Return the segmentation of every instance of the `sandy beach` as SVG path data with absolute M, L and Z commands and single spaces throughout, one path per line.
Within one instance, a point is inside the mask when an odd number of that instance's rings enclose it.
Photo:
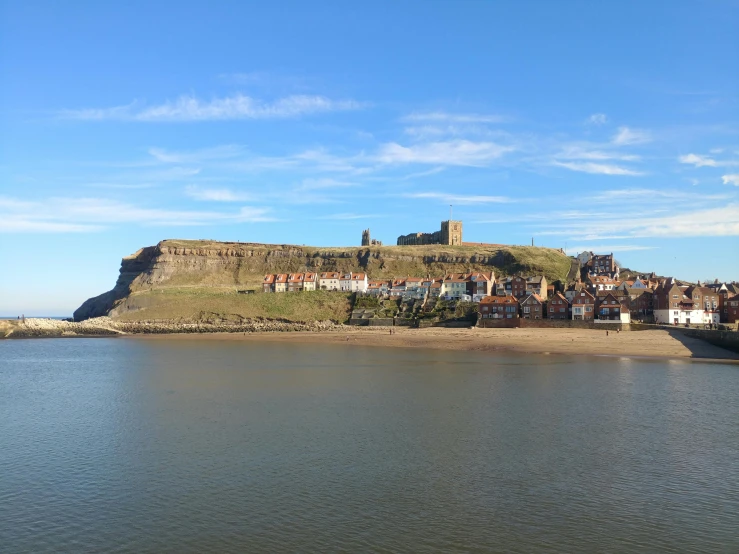
M 489 351 L 509 351 L 527 353 L 570 354 L 673 358 L 691 358 L 739 361 L 739 354 L 712 345 L 702 340 L 682 336 L 674 337 L 664 330 L 655 330 L 621 333 L 582 329 L 450 329 L 439 328 L 419 329 L 395 328 L 392 336 L 387 328 L 349 328 L 339 331 L 307 332 L 227 333 L 151 335 L 128 335 L 136 340 L 212 340 L 274 342 L 294 342 L 324 344 L 353 344 L 371 346 Z

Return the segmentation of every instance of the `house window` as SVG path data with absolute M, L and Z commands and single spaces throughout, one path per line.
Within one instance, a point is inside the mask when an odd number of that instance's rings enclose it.
M 560 308 L 560 312 L 562 313 L 565 312 L 565 308 L 561 307 L 563 308 Z
M 587 312 L 591 312 L 593 311 L 593 307 L 591 306 L 586 306 L 585 311 Z

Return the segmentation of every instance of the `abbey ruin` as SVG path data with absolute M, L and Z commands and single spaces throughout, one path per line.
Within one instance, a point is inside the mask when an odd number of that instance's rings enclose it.
M 441 230 L 431 233 L 413 233 L 406 235 L 399 236 L 397 240 L 397 245 L 431 245 L 435 244 L 446 245 L 462 245 L 462 221 L 449 220 L 447 221 L 441 221 Z

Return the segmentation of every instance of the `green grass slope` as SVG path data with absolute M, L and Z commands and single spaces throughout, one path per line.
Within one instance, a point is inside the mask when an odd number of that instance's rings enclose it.
M 159 320 L 172 320 L 185 322 L 218 320 L 237 323 L 243 320 L 262 318 L 299 322 L 321 321 L 330 320 L 341 323 L 348 319 L 351 306 L 351 294 L 338 292 L 314 291 L 295 293 L 267 294 L 239 294 L 235 290 L 194 287 L 176 288 L 175 287 L 134 293 L 125 300 L 126 308 L 115 318 L 124 321 Z

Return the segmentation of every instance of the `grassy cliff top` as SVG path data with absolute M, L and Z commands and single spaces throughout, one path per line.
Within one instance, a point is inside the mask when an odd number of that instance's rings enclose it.
M 354 263 L 349 260 L 368 259 L 376 260 L 362 267 L 369 273 L 370 278 L 381 278 L 425 275 L 430 272 L 437 274 L 462 271 L 471 268 L 484 271 L 493 270 L 498 275 L 509 275 L 520 272 L 531 274 L 544 274 L 550 281 L 567 279 L 573 260 L 557 249 L 529 246 L 496 245 L 492 244 L 397 246 L 357 246 L 335 247 L 228 242 L 205 240 L 187 240 L 169 239 L 159 243 L 159 248 L 218 251 L 231 250 L 242 250 L 280 256 L 281 252 L 289 253 L 296 261 L 295 267 L 286 265 L 281 271 L 286 272 L 301 271 L 297 258 L 308 259 L 318 257 L 332 259 L 338 264 L 335 269 L 328 265 L 325 270 L 363 270 L 358 267 L 348 267 Z M 266 268 L 264 273 L 278 271 Z
M 341 246 L 320 246 L 289 244 L 275 244 L 240 242 L 231 242 L 207 240 L 165 239 L 158 244 L 163 247 L 202 249 L 221 249 L 225 248 L 242 249 L 261 249 L 265 250 L 286 249 L 300 249 L 306 252 L 341 252 L 359 250 L 368 250 L 379 253 L 417 255 L 427 255 L 441 253 L 454 253 L 458 255 L 493 254 L 502 251 L 510 252 L 516 255 L 535 254 L 550 252 L 566 258 L 560 250 L 551 248 L 528 246 L 488 244 L 473 244 L 456 246 L 448 245 L 429 245 L 407 246 L 388 245 L 378 246 L 359 246 L 355 245 Z

